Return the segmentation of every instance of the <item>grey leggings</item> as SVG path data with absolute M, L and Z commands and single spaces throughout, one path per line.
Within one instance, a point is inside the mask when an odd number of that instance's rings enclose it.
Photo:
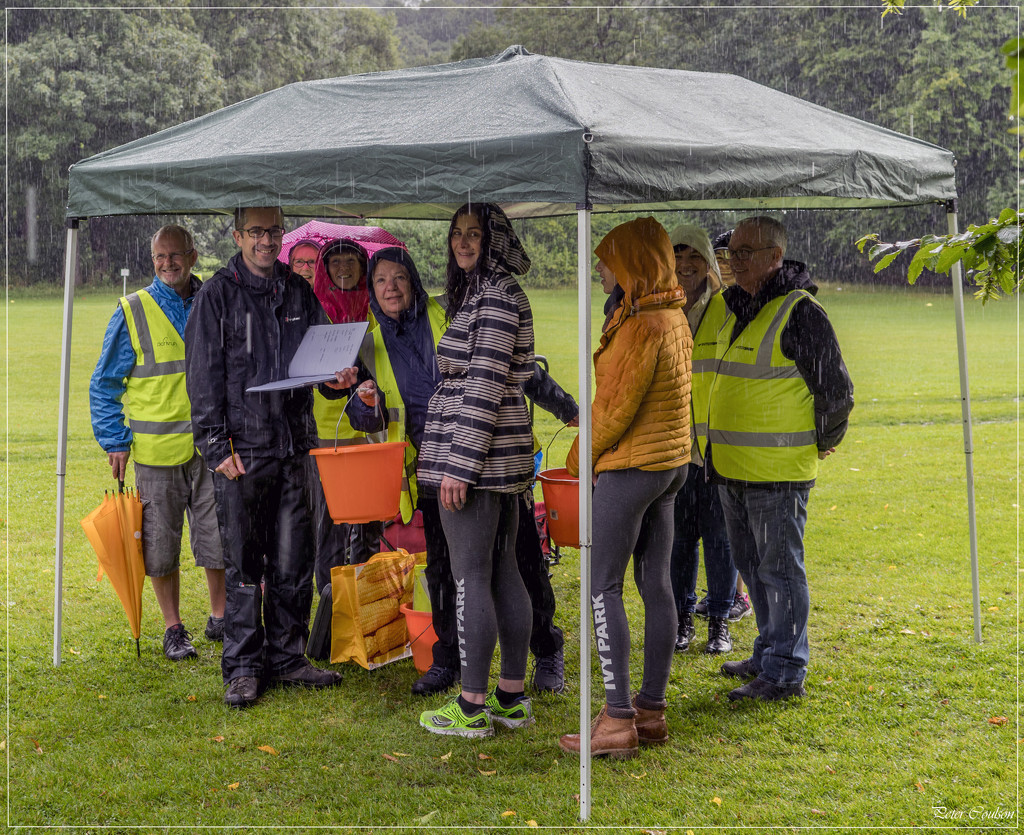
M 463 510 L 449 512 L 439 505 L 440 520 L 448 543 L 455 586 L 456 621 L 462 677 L 462 688 L 465 693 L 487 694 L 489 674 L 496 641 L 501 643 L 501 677 L 514 680 L 525 678 L 532 623 L 532 609 L 528 593 L 519 573 L 515 552 L 516 533 L 518 524 L 518 495 L 470 489 Z
M 634 560 L 634 578 L 644 604 L 645 617 L 643 678 L 639 692 L 646 700 L 661 701 L 665 698 L 677 632 L 677 615 L 670 579 L 670 561 L 674 532 L 674 497 L 684 482 L 688 465 L 664 471 L 646 471 L 638 469 L 613 470 L 600 473 L 593 494 L 593 552 L 591 574 L 591 598 L 597 647 L 609 707 L 631 708 L 629 669 L 630 633 L 622 597 L 625 572 L 631 553 Z

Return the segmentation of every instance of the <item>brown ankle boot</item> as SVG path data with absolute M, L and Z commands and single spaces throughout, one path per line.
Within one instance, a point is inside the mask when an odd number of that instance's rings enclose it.
M 604 705 L 591 724 L 591 756 L 607 756 L 614 759 L 629 759 L 638 755 L 638 737 L 634 719 L 617 719 L 607 715 L 607 705 Z M 580 734 L 568 734 L 561 737 L 559 746 L 564 752 L 580 754 Z
M 636 711 L 635 723 L 639 744 L 644 745 L 660 745 L 666 743 L 669 737 L 663 708 L 655 710 L 638 707 L 634 696 L 633 706 Z

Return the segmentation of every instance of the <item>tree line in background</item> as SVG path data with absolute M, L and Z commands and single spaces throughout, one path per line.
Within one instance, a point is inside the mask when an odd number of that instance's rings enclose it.
M 300 8 L 298 0 L 283 0 L 273 9 L 212 7 L 212 0 L 194 0 L 178 8 L 14 9 L 7 11 L 8 262 L 12 284 L 62 281 L 68 168 L 73 162 L 290 82 L 492 55 L 516 42 L 535 52 L 572 59 L 735 74 L 830 108 L 955 151 L 961 223 L 982 223 L 1016 200 L 1016 172 L 1007 162 L 1017 147 L 1007 117 L 1008 80 L 998 60 L 999 48 L 1017 26 L 1012 7 L 973 8 L 967 17 L 934 8 L 914 8 L 883 20 L 878 7 L 753 7 L 736 1 L 688 7 L 654 1 L 640 6 L 614 0 L 599 9 L 582 0 L 555 8 L 519 0 L 464 9 L 436 0 L 413 7 L 317 9 Z M 792 256 L 807 261 L 818 280 L 903 282 L 906 275 L 894 270 L 877 278 L 853 243 L 870 229 L 889 241 L 944 231 L 944 212 L 937 207 L 886 211 L 788 211 Z M 122 266 L 141 276 L 149 274 L 148 237 L 165 218 L 95 218 L 82 225 L 81 282 L 118 281 Z M 550 218 L 516 222 L 534 262 L 530 286 L 555 286 L 575 283 L 575 218 Z M 443 272 L 445 223 L 383 222 L 409 245 L 427 282 L 438 283 Z M 234 251 L 228 217 L 189 217 L 207 273 Z M 659 217 L 667 227 L 684 218 L 705 225 L 713 234 L 733 226 L 738 214 L 690 212 Z M 621 215 L 594 217 L 594 239 L 622 219 Z

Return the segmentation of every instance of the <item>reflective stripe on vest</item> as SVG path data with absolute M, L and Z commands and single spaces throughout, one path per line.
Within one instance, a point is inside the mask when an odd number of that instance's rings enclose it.
M 388 423 L 387 441 L 407 441 L 406 420 L 406 411 L 390 359 L 387 353 L 381 328 L 372 331 L 373 349 L 371 354 L 361 354 L 362 360 L 374 379 L 378 388 L 384 393 L 388 406 Z M 409 523 L 418 499 L 416 476 L 418 452 L 410 442 L 405 451 L 404 470 L 400 507 L 403 523 Z M 447 328 L 444 309 L 433 299 L 428 299 L 426 310 L 432 333 L 435 348 Z
M 185 358 L 183 338 L 148 291 L 141 290 L 120 299 L 135 357 L 135 365 L 127 378 L 124 402 L 127 421 L 132 433 L 132 453 L 137 463 L 152 466 L 173 466 L 188 462 L 194 454 L 190 408 L 185 382 Z
M 813 396 L 793 361 L 784 356 L 781 349 L 781 335 L 796 303 L 806 298 L 818 304 L 805 290 L 794 290 L 767 303 L 733 343 L 729 342 L 736 318 L 729 312 L 719 327 L 713 377 L 708 395 L 708 439 L 713 447 L 714 469 L 724 477 L 749 482 L 777 482 L 810 481 L 816 477 L 818 464 Z
M 718 334 L 729 315 L 728 309 L 719 291 L 710 299 L 693 338 L 693 347 L 691 373 L 691 434 L 696 441 L 694 459 L 695 463 L 702 463 L 706 451 L 707 431 L 708 398 L 718 362 Z

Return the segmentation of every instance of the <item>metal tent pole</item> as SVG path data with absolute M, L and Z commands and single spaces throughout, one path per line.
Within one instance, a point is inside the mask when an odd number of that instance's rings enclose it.
M 66 253 L 64 277 L 65 284 L 59 402 L 57 458 L 56 473 L 57 477 L 54 600 L 53 664 L 58 667 L 61 663 L 62 606 L 64 505 L 67 447 L 70 365 L 73 303 L 78 244 L 79 218 L 70 218 L 67 224 Z
M 590 667 L 590 633 L 591 611 L 590 597 L 592 528 L 591 459 L 591 271 L 591 209 L 583 204 L 578 204 L 578 298 L 579 346 L 578 351 L 579 403 L 579 482 L 580 586 L 580 820 L 587 821 L 591 810 Z
M 962 263 L 958 261 L 952 265 L 951 271 L 956 329 L 965 459 L 972 584 L 974 635 L 975 643 L 982 643 L 980 616 L 980 591 L 974 482 L 972 424 L 968 375 L 964 312 Z M 950 235 L 958 234 L 958 224 L 956 200 L 946 201 L 947 227 Z

